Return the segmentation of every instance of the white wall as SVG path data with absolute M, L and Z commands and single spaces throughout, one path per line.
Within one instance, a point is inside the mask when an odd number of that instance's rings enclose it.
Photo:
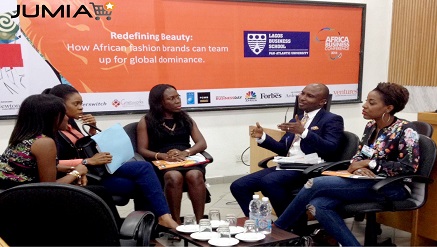
M 207 178 L 224 177 L 249 173 L 249 168 L 240 162 L 236 162 L 236 157 L 240 155 L 249 145 L 248 126 L 255 124 L 258 120 L 262 126 L 268 128 L 276 128 L 277 124 L 283 121 L 286 108 L 272 108 L 268 109 L 258 109 L 198 112 L 190 113 L 199 126 L 208 143 L 208 150 L 214 157 L 215 162 L 207 167 Z M 392 6 L 392 0 L 368 0 L 356 1 L 351 0 L 347 1 L 330 1 L 336 2 L 366 3 L 367 7 L 364 56 L 363 91 L 362 99 L 366 98 L 368 92 L 375 87 L 378 82 L 387 81 L 390 41 Z M 361 116 L 361 103 L 342 105 L 331 105 L 331 111 L 344 117 L 346 130 L 353 132 L 360 136 L 366 122 Z M 123 125 L 140 119 L 141 115 L 113 115 L 109 116 L 96 116 L 99 126 L 104 129 L 118 122 Z M 15 120 L 0 120 L 0 150 L 5 150 Z M 416 121 L 416 113 L 404 113 L 397 116 Z M 293 110 L 290 108 L 288 117 Z

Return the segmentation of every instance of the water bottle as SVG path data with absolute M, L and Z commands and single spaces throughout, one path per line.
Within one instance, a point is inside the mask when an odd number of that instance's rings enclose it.
M 262 202 L 259 209 L 259 215 L 258 224 L 259 232 L 263 233 L 264 234 L 270 234 L 272 230 L 272 223 L 271 219 L 272 207 L 269 201 L 268 197 L 262 197 Z
M 252 199 L 249 204 L 249 219 L 255 221 L 255 223 L 257 223 L 259 216 L 259 210 L 261 203 L 261 202 L 259 199 L 259 195 L 255 194 L 254 194 Z M 257 226 L 256 227 L 257 229 Z

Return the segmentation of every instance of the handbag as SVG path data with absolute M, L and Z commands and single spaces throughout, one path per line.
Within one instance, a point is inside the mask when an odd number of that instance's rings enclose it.
M 91 130 L 91 128 L 101 132 L 101 130 L 97 127 L 93 125 L 88 124 L 84 124 L 83 123 L 82 128 L 87 135 L 77 140 L 75 144 L 76 149 L 80 158 L 84 159 L 93 157 L 95 154 L 99 153 L 98 149 L 97 148 L 97 143 L 90 137 L 92 137 L 89 132 L 84 126 L 88 126 Z M 97 176 L 101 177 L 107 174 L 106 168 L 102 165 L 88 165 L 87 167 L 90 173 Z
M 95 154 L 99 153 L 96 142 L 92 139 L 90 134 L 88 130 L 84 127 L 87 126 L 91 129 L 92 128 L 100 132 L 102 131 L 97 127 L 93 125 L 87 124 L 82 124 L 82 128 L 87 135 L 81 138 L 78 138 L 74 145 L 69 138 L 61 131 L 58 132 L 64 140 L 65 140 L 76 150 L 78 157 L 84 159 L 93 157 Z M 107 172 L 104 165 L 88 165 L 88 175 L 93 178 L 97 180 L 101 180 L 101 177 L 107 174 Z M 76 138 L 78 137 L 73 134 Z

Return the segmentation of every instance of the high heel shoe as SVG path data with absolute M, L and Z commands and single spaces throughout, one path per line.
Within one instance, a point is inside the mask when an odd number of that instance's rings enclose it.
M 173 228 L 171 228 L 157 224 L 154 231 L 155 238 L 157 238 L 161 237 L 163 233 L 168 233 L 171 235 L 168 238 L 168 240 L 175 241 L 181 241 L 181 238 L 177 236 L 170 234 L 172 233 L 168 231 L 172 229 Z
M 160 225 L 161 224 L 157 224 L 155 229 L 158 233 L 161 232 L 168 232 L 171 228 L 172 230 L 172 228 Z
M 156 222 L 155 223 L 155 224 L 152 231 L 151 238 L 154 239 L 162 237 L 163 233 L 164 233 L 168 232 L 171 228 L 166 227 L 161 225 Z

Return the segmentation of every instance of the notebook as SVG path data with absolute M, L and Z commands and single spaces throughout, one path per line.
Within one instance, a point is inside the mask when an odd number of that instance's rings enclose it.
M 178 162 L 171 162 L 163 160 L 158 160 L 152 161 L 152 162 L 157 168 L 161 170 L 166 169 L 177 167 L 187 167 L 197 165 L 205 164 L 210 162 L 209 160 L 205 158 L 202 154 L 198 153 L 198 154 L 186 157 L 186 160 Z
M 322 172 L 322 175 L 335 176 L 350 178 L 359 179 L 385 179 L 386 177 L 379 176 L 373 177 L 364 176 L 360 175 L 356 175 L 348 172 L 349 171 L 344 170 L 340 170 L 338 171 L 326 171 Z

